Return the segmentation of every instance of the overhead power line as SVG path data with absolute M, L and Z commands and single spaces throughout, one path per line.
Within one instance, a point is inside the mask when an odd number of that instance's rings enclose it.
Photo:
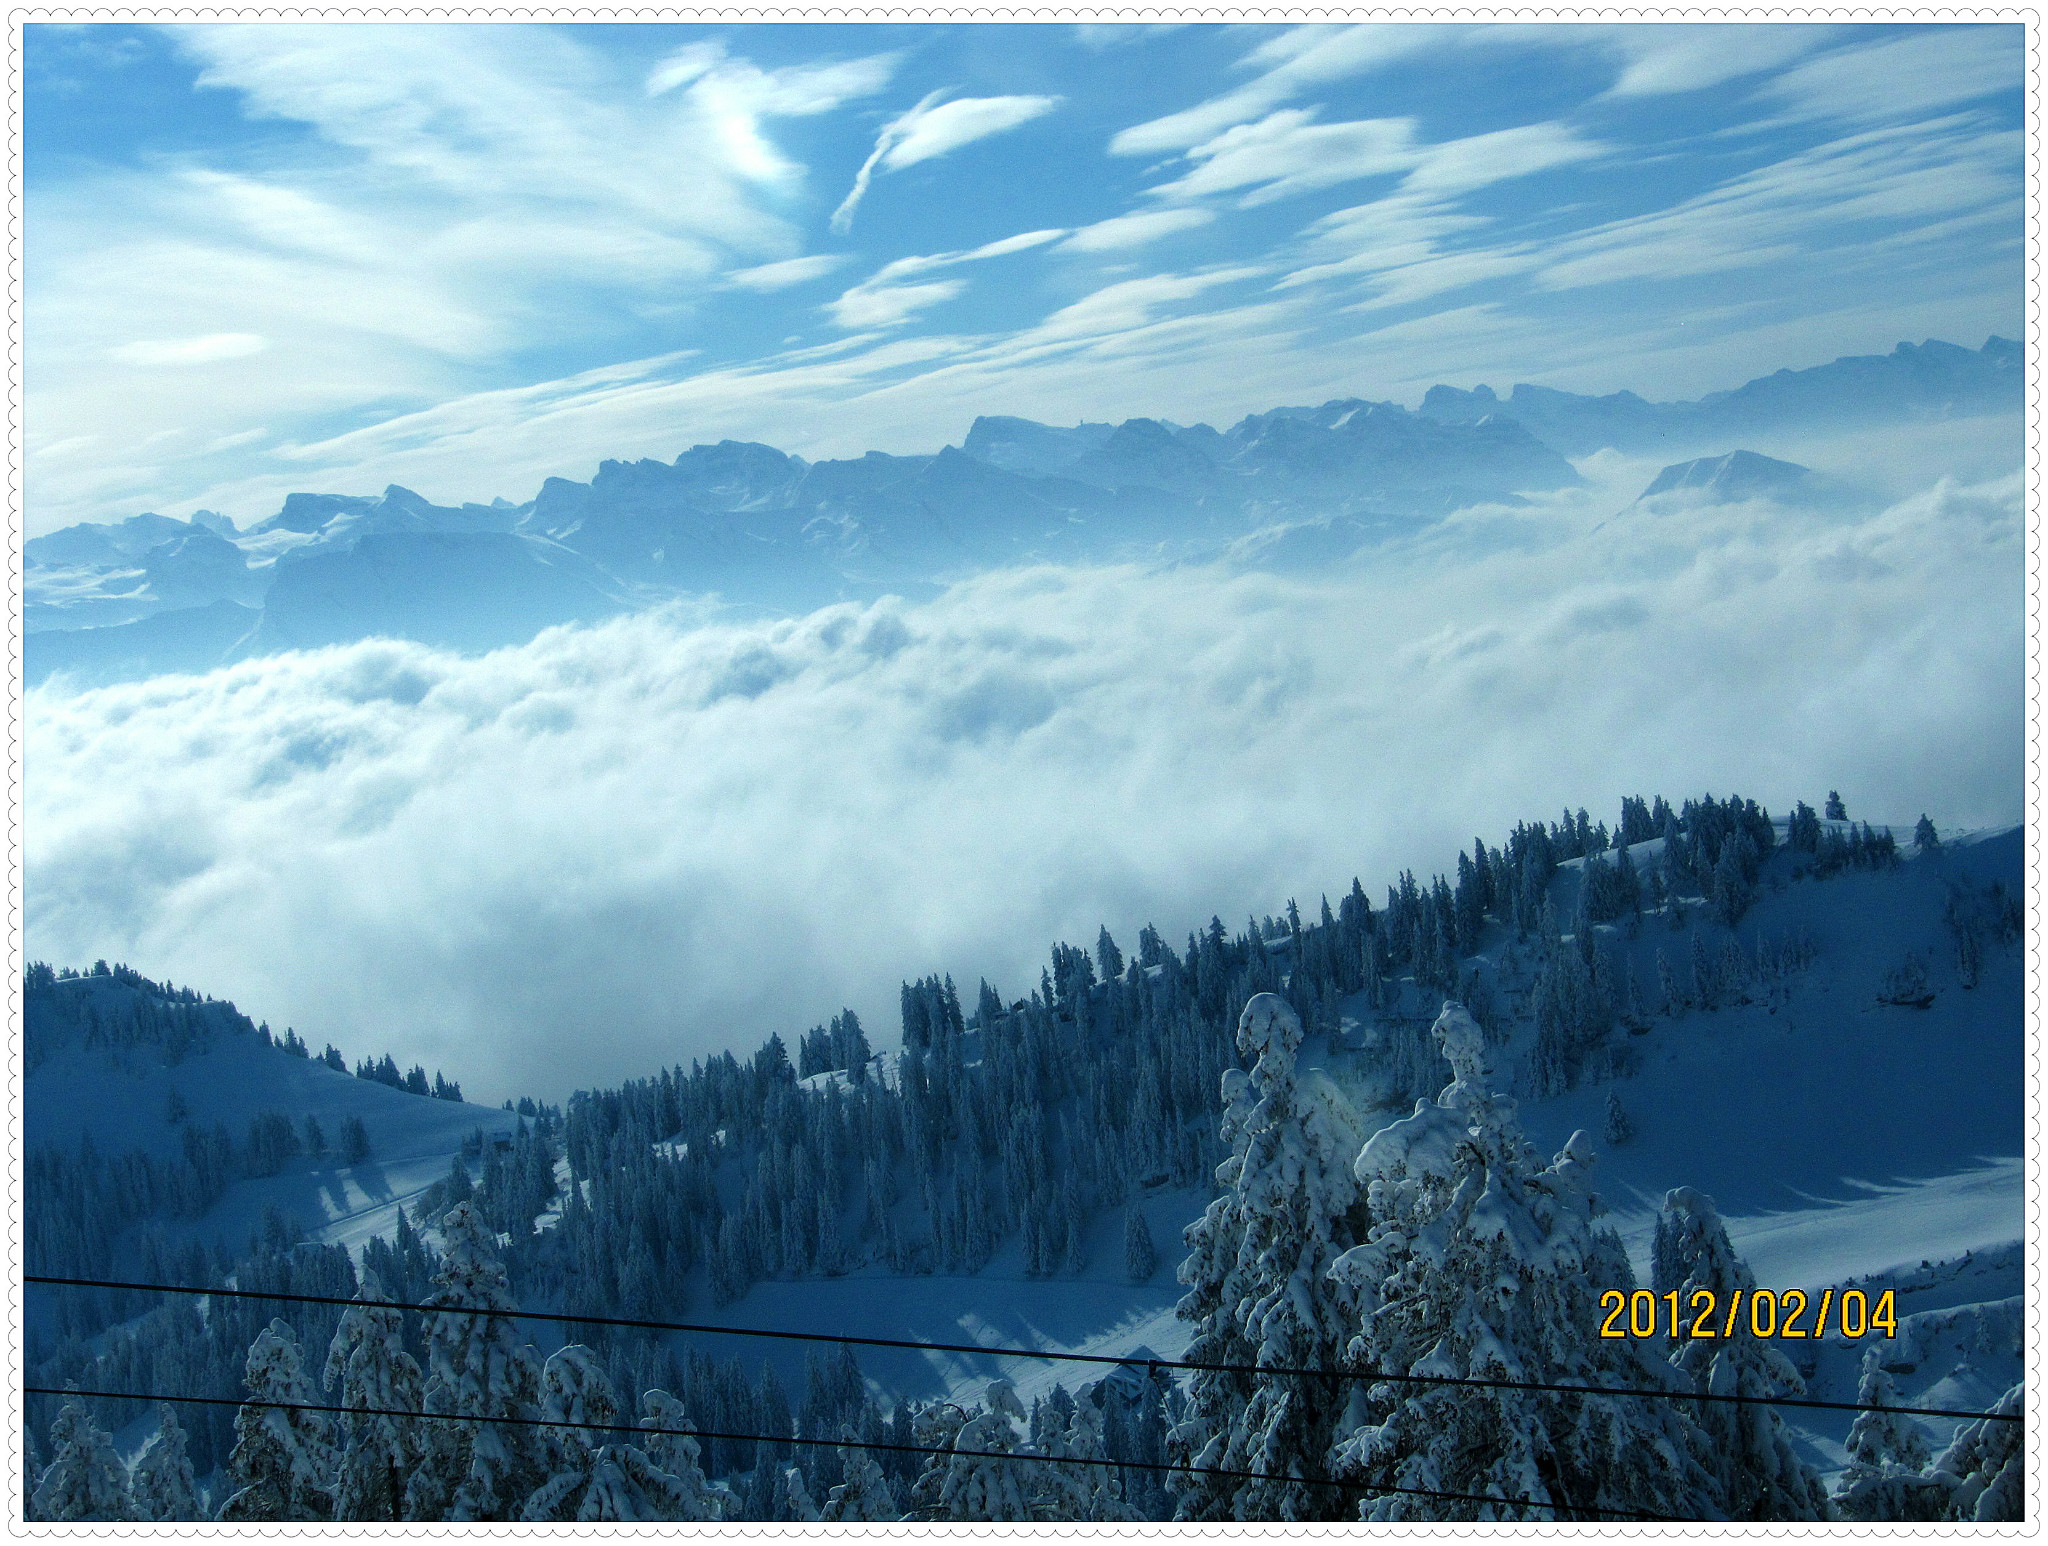
M 644 1436 L 666 1435 L 783 1445 L 846 1448 L 925 1455 L 1139 1470 L 1235 1480 L 1282 1482 L 1375 1494 L 1404 1495 L 1447 1501 L 1482 1503 L 1509 1508 L 1541 1508 L 1564 1514 L 1592 1514 L 1615 1519 L 1686 1522 L 1679 1516 L 1586 1505 L 1317 1477 L 1150 1462 L 1049 1455 L 1026 1451 L 963 1450 L 877 1441 L 734 1433 L 692 1428 L 641 1427 L 628 1424 L 414 1411 L 403 1409 L 115 1391 L 90 1391 L 26 1385 L 25 1394 L 247 1407 L 295 1411 L 583 1430 Z
M 934 1352 L 946 1352 L 1118 1366 L 1268 1376 L 1294 1376 L 1419 1385 L 1511 1390 L 1859 1412 L 1871 1411 L 1962 1420 L 2024 1421 L 2020 1414 L 1728 1394 L 1362 1370 L 1204 1362 L 1051 1351 L 974 1343 L 948 1343 L 578 1314 L 456 1305 L 422 1305 L 334 1296 L 24 1274 L 26 1284 L 175 1293 L 193 1296 L 393 1309 L 407 1312 L 481 1315 L 580 1326 L 721 1335 Z

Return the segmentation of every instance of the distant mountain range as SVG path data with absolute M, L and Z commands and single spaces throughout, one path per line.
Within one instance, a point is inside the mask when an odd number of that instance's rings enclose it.
M 1274 566 L 1332 562 L 1373 541 L 1479 503 L 1513 504 L 1581 481 L 1568 459 L 1602 449 L 1692 451 L 1792 430 L 2015 411 L 2024 399 L 2021 345 L 1994 336 L 1978 352 L 1936 341 L 1765 377 L 1694 402 L 1654 403 L 1627 392 L 1597 398 L 1519 384 L 1503 400 L 1489 388 L 1432 387 L 1417 410 L 1354 398 L 1248 416 L 1226 431 L 1153 419 L 1056 427 L 1010 417 L 978 417 L 960 446 L 917 457 L 882 454 L 814 463 L 758 443 L 695 445 L 673 461 L 603 462 L 588 484 L 550 477 L 530 502 L 438 506 L 395 484 L 376 496 L 299 492 L 248 531 L 209 511 L 183 521 L 148 512 L 114 524 L 79 524 L 25 543 L 25 677 L 31 686 L 58 674 L 81 686 L 209 667 L 247 656 L 385 635 L 473 651 L 524 641 L 546 626 L 595 620 L 688 594 L 779 611 L 925 586 L 1007 562 L 1217 558 Z M 1745 498 L 1780 480 L 1773 459 L 1740 450 L 1668 468 L 1658 483 Z
M 1447 423 L 1470 423 L 1497 416 L 1513 418 L 1549 447 L 1574 458 L 1608 447 L 1632 452 L 1687 449 L 1780 431 L 1791 424 L 1803 429 L 1881 423 L 1904 419 L 1954 417 L 2018 409 L 2024 398 L 2024 351 L 2019 343 L 1994 336 L 1978 352 L 1934 339 L 1917 346 L 1902 342 L 1890 355 L 1852 356 L 1803 371 L 1784 370 L 1691 402 L 1654 403 L 1628 391 L 1595 397 L 1518 383 L 1505 400 L 1483 385 L 1468 391 L 1438 385 L 1425 394 L 1420 413 Z

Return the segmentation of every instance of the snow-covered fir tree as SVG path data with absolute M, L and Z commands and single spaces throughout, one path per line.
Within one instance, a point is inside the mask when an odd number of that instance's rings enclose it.
M 25 1419 L 22 1425 L 21 1476 L 23 1499 L 32 1499 L 37 1484 L 49 1462 L 37 1434 Z M 28 1504 L 29 1517 L 33 1517 L 32 1504 Z
M 1183 1398 L 1166 1371 L 1153 1371 L 1147 1378 L 1126 1384 L 1112 1379 L 1096 1383 L 1094 1390 L 1103 1412 L 1103 1439 L 1106 1452 L 1113 1458 L 1130 1464 L 1121 1472 L 1121 1494 L 1139 1518 L 1158 1519 L 1170 1516 L 1173 1507 L 1165 1482 L 1166 1472 L 1150 1468 L 1166 1463 L 1166 1435 L 1173 1417 L 1168 1410 L 1169 1392 L 1177 1406 Z
M 132 1490 L 138 1518 L 157 1522 L 194 1521 L 202 1517 L 185 1433 L 169 1403 L 160 1403 L 158 1429 L 145 1444 L 132 1469 Z
M 1947 1519 L 1981 1522 L 2018 1522 L 2025 1518 L 2026 1454 L 2024 1423 L 2008 1420 L 2024 1414 L 2024 1384 L 2012 1386 L 1990 1409 L 1992 1416 L 1960 1426 L 1950 1445 L 1935 1462 L 1930 1473 L 1948 1492 Z
M 1676 1017 L 1682 1014 L 1688 1002 L 1685 994 L 1679 985 L 1668 958 L 1661 947 L 1655 951 L 1655 964 L 1662 1001 L 1662 1013 L 1669 1017 Z
M 780 1506 L 776 1511 L 777 1517 L 794 1522 L 818 1522 L 821 1518 L 820 1511 L 810 1496 L 800 1468 L 792 1466 L 782 1470 L 780 1488 L 782 1497 Z
M 631 1444 L 606 1441 L 619 1412 L 616 1393 L 594 1354 L 582 1345 L 570 1344 L 554 1352 L 543 1365 L 541 1407 L 543 1419 L 563 1426 L 547 1429 L 551 1475 L 525 1502 L 519 1517 L 531 1521 L 663 1521 L 691 1517 L 701 1488 L 659 1467 L 643 1450 Z
M 1157 1269 L 1158 1255 L 1143 1209 L 1134 1203 L 1126 1209 L 1124 1232 L 1125 1269 L 1127 1277 L 1135 1283 L 1148 1281 Z
M 999 1378 L 986 1385 L 983 1398 L 953 1436 L 948 1454 L 933 1461 L 939 1476 L 936 1500 L 938 1518 L 954 1521 L 1015 1521 L 1029 1519 L 1030 1484 L 1024 1464 L 1005 1458 L 1025 1449 L 1019 1425 L 1028 1419 L 1009 1380 Z
M 1703 1394 L 1757 1398 L 1757 1403 L 1699 1402 L 1692 1416 L 1709 1440 L 1708 1463 L 1717 1476 L 1718 1507 L 1730 1518 L 1749 1520 L 1828 1518 L 1827 1497 L 1816 1475 L 1797 1455 L 1777 1409 L 1763 1403 L 1774 1397 L 1804 1395 L 1806 1386 L 1785 1355 L 1771 1342 L 1738 1330 L 1734 1337 L 1681 1337 L 1672 1348 L 1672 1361 Z M 1656 1225 L 1652 1256 L 1652 1292 L 1660 1297 L 1675 1290 L 1681 1319 L 1693 1317 L 1695 1303 L 1724 1307 L 1747 1301 L 1755 1287 L 1755 1277 L 1736 1255 L 1712 1200 L 1692 1187 L 1669 1191 Z
M 1865 1410 L 1852 1423 L 1845 1446 L 1852 1468 L 1880 1469 L 1890 1464 L 1918 1471 L 1925 1470 L 1932 1453 L 1926 1438 L 1912 1418 L 1893 1411 Z M 1883 1350 L 1874 1345 L 1866 1350 L 1856 1401 L 1858 1405 L 1871 1408 L 1893 1407 L 1901 1404 L 1895 1383 L 1883 1364 Z
M 275 1319 L 257 1335 L 249 1350 L 244 1381 L 251 1399 L 240 1408 L 235 1421 L 236 1442 L 227 1467 L 234 1488 L 218 1512 L 225 1521 L 313 1521 L 333 1518 L 333 1481 L 340 1455 L 326 1414 L 301 1408 L 323 1404 L 304 1368 L 296 1337 L 286 1321 Z
M 1357 1157 L 1356 1177 L 1367 1192 L 1373 1224 L 1369 1239 L 1341 1257 L 1333 1275 L 1352 1286 L 1364 1313 L 1350 1354 L 1357 1364 L 1392 1374 L 1677 1390 L 1683 1378 L 1642 1342 L 1598 1339 L 1598 1294 L 1605 1288 L 1633 1291 L 1634 1277 L 1619 1238 L 1595 1222 L 1602 1210 L 1589 1184 L 1593 1152 L 1581 1133 L 1546 1167 L 1524 1138 L 1510 1101 L 1492 1095 L 1484 1070 L 1484 1034 L 1461 1005 L 1446 1003 L 1433 1028 L 1456 1077 L 1438 1098 L 1374 1135 Z M 1714 1477 L 1703 1467 L 1704 1436 L 1671 1401 L 1622 1400 L 1562 1392 L 1357 1381 L 1332 1462 L 1353 1481 L 1501 1499 L 1499 1503 L 1458 1502 L 1392 1493 L 1365 1496 L 1359 1514 L 1366 1519 L 1570 1517 L 1596 1509 L 1712 1518 L 1718 1511 Z
M 1356 1326 L 1358 1303 L 1352 1284 L 1330 1277 L 1332 1263 L 1360 1239 L 1365 1217 L 1351 1166 L 1363 1135 L 1349 1103 L 1320 1070 L 1297 1070 L 1302 1022 L 1285 1000 L 1269 992 L 1252 997 L 1240 1017 L 1237 1045 L 1253 1069 L 1225 1071 L 1223 1136 L 1232 1153 L 1215 1172 L 1222 1194 L 1186 1232 L 1190 1252 L 1179 1272 L 1189 1289 L 1177 1312 L 1197 1327 L 1186 1357 L 1190 1362 L 1333 1371 L 1331 1377 L 1198 1370 L 1191 1379 L 1188 1410 L 1167 1436 L 1171 1461 L 1205 1470 L 1252 1471 L 1289 1479 L 1272 1481 L 1176 1474 L 1177 1517 L 1185 1519 L 1313 1519 L 1339 1516 L 1344 1495 L 1326 1484 L 1305 1479 L 1321 1474 L 1343 1381 L 1335 1376 Z
M 343 1443 L 335 1487 L 334 1519 L 348 1521 L 399 1520 L 407 1486 L 419 1456 L 422 1423 L 387 1414 L 421 1410 L 422 1382 L 420 1368 L 402 1343 L 402 1312 L 389 1306 L 389 1297 L 374 1269 L 364 1269 L 358 1303 L 345 1310 L 329 1350 L 324 1379 L 347 1412 L 341 1420 Z
M 1099 1522 L 1135 1520 L 1140 1517 L 1121 1497 L 1116 1469 L 1106 1464 L 1101 1411 L 1093 1399 L 1070 1400 L 1064 1426 L 1050 1427 L 1038 1449 L 1050 1459 L 1036 1468 L 1039 1472 L 1031 1504 L 1031 1518 Z
M 52 1458 L 39 1479 L 28 1504 L 32 1518 L 54 1521 L 132 1521 L 141 1518 L 131 1491 L 130 1476 L 107 1435 L 80 1404 L 68 1399 L 51 1425 Z
M 520 1422 L 493 1422 L 493 1418 L 532 1419 L 538 1415 L 540 1366 L 534 1350 L 517 1337 L 516 1323 L 506 1312 L 517 1310 L 493 1236 L 473 1201 L 455 1203 L 439 1220 L 443 1256 L 424 1307 L 429 1365 L 421 1409 L 461 1420 L 425 1423 L 421 1459 L 406 1492 L 405 1514 L 408 1519 L 499 1520 L 514 1518 L 549 1474 L 539 1430 Z
M 1617 1146 L 1630 1140 L 1634 1135 L 1634 1125 L 1622 1104 L 1616 1091 L 1609 1090 L 1606 1100 L 1603 1139 L 1610 1147 Z
M 887 1478 L 869 1450 L 848 1446 L 841 1450 L 843 1480 L 831 1489 L 820 1511 L 820 1518 L 829 1522 L 864 1522 L 893 1521 L 901 1518 L 901 1512 Z M 850 1427 L 842 1427 L 841 1438 L 850 1441 L 858 1438 Z
M 572 1520 L 583 1517 L 579 1511 L 590 1486 L 594 1460 L 607 1435 L 584 1425 L 609 1425 L 617 1418 L 617 1396 L 589 1347 L 571 1343 L 553 1353 L 542 1367 L 540 1383 L 540 1415 L 548 1421 L 572 1426 L 544 1429 L 549 1479 L 529 1497 L 519 1517 L 532 1520 Z
M 1912 1418 L 1897 1412 L 1866 1410 L 1857 1414 L 1844 1445 L 1849 1462 L 1836 1484 L 1833 1503 L 1841 1517 L 1858 1520 L 1937 1520 L 1946 1517 L 1952 1489 L 1926 1473 L 1931 1453 L 1928 1442 Z M 1872 1409 L 1900 1405 L 1900 1397 L 1891 1375 L 1883 1366 L 1884 1349 L 1872 1345 L 1865 1352 L 1856 1398 L 1858 1404 Z
M 665 1390 L 656 1388 L 645 1391 L 642 1398 L 643 1418 L 641 1425 L 648 1432 L 642 1447 L 652 1463 L 678 1481 L 677 1511 L 668 1517 L 685 1521 L 710 1521 L 737 1516 L 737 1502 L 728 1489 L 708 1483 L 700 1464 L 701 1450 L 682 1402 Z

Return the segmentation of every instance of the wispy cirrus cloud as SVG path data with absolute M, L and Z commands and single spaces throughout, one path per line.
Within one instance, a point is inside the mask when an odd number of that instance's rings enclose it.
M 1961 118 L 1940 126 L 1920 125 L 1910 131 L 1874 130 L 1820 145 L 1729 180 L 1708 192 L 1666 209 L 1572 234 L 1545 247 L 1538 283 L 1558 289 L 1760 266 L 1800 253 L 1834 250 L 1845 254 L 1836 268 L 1860 266 L 1857 250 L 1869 233 L 1866 222 L 1905 218 L 1916 222 L 2008 209 L 2017 191 L 2016 135 Z
M 1219 287 L 1262 276 L 1259 267 L 1235 266 L 1188 274 L 1166 273 L 1112 283 L 1055 312 L 1020 337 L 1019 345 L 1027 346 L 1048 340 L 1117 334 L 1143 329 L 1155 321 L 1163 307 L 1194 298 Z
M 1069 235 L 1064 229 L 1047 229 L 1016 234 L 969 250 L 908 257 L 891 262 L 864 281 L 852 287 L 825 308 L 837 326 L 851 330 L 895 327 L 921 311 L 959 295 L 967 287 L 964 279 L 931 280 L 918 277 L 937 271 L 1042 247 Z
M 715 41 L 690 45 L 665 59 L 650 73 L 645 90 L 650 98 L 681 89 L 730 169 L 755 182 L 787 183 L 801 175 L 801 169 L 776 147 L 766 132 L 766 124 L 773 119 L 813 117 L 881 91 L 890 81 L 899 61 L 893 53 L 768 71 L 744 59 L 729 58 L 724 44 Z
M 1022 125 L 1053 110 L 1061 100 L 1055 96 L 1019 95 L 944 100 L 945 92 L 934 92 L 882 128 L 872 151 L 856 176 L 851 188 L 830 219 L 831 230 L 843 234 L 850 229 L 855 211 L 865 196 L 876 172 L 899 170 L 949 154 L 953 150 Z
M 1396 174 L 1414 165 L 1413 126 L 1407 119 L 1389 119 L 1334 123 L 1316 123 L 1314 109 L 1284 109 L 1250 124 L 1238 125 L 1188 151 L 1193 168 L 1181 177 L 1148 190 L 1156 198 L 1189 200 L 1234 193 L 1241 207 L 1252 207 L 1294 194 L 1368 177 Z
M 113 348 L 110 353 L 114 359 L 126 364 L 145 366 L 171 366 L 203 364 L 216 361 L 242 358 L 262 352 L 268 347 L 268 341 L 260 335 L 244 333 L 221 333 L 178 339 L 143 340 Z
M 1251 79 L 1230 91 L 1174 113 L 1120 130 L 1110 141 L 1110 153 L 1123 157 L 1181 151 L 1212 141 L 1234 127 L 1266 117 L 1276 109 L 1310 91 L 1415 56 L 1444 41 L 1452 31 L 1432 24 L 1369 23 L 1343 27 L 1305 26 L 1293 28 L 1256 46 L 1240 62 L 1240 68 L 1253 73 Z
M 1562 123 L 1537 123 L 1439 143 L 1420 142 L 1413 119 L 1400 118 L 1322 123 L 1313 109 L 1284 109 L 1252 124 L 1238 126 L 1186 152 L 1192 169 L 1180 177 L 1147 190 L 1150 197 L 1165 200 L 1195 200 L 1233 193 L 1240 208 L 1249 208 L 1307 192 L 1373 177 L 1402 177 L 1404 188 L 1448 196 L 1598 157 L 1606 148 Z
M 816 254 L 732 271 L 725 275 L 723 282 L 730 287 L 759 292 L 777 291 L 813 281 L 837 270 L 851 260 L 850 254 Z
M 1791 23 L 1761 27 L 1733 27 L 1720 23 L 1611 24 L 1589 28 L 1582 42 L 1610 56 L 1620 67 L 1611 94 L 1619 98 L 1662 96 L 1705 90 L 1741 78 L 1771 71 L 1843 34 L 1849 29 Z
M 1109 142 L 1112 155 L 1134 156 L 1182 152 L 1301 99 L 1358 78 L 1395 69 L 1426 54 L 1453 55 L 1462 52 L 1591 55 L 1604 59 L 1615 73 L 1611 92 L 1620 98 L 1665 95 L 1702 90 L 1778 67 L 1840 35 L 1843 29 L 1792 24 L 1763 27 L 1671 24 L 1510 24 L 1362 23 L 1346 26 L 1308 23 L 1277 34 L 1246 53 L 1236 67 L 1250 77 L 1239 85 L 1188 108 L 1120 130 Z
M 1875 224 L 1899 220 L 1932 233 L 2011 220 L 2018 188 L 2014 134 L 1961 114 L 1905 126 L 1875 126 L 1822 142 L 1714 184 L 1702 192 L 1650 211 L 1533 238 L 1484 238 L 1498 227 L 1494 218 L 1463 212 L 1457 198 L 1474 178 L 1489 181 L 1593 157 L 1600 149 L 1545 125 L 1452 143 L 1385 198 L 1323 216 L 1304 231 L 1303 253 L 1311 259 L 1278 282 L 1283 289 L 1356 277 L 1371 286 L 1366 308 L 1406 305 L 1487 281 L 1521 277 L 1538 290 L 1561 291 L 1770 268 L 1825 252 L 1838 280 L 1883 268 L 1894 243 L 1873 247 Z
M 1894 120 L 1933 113 L 2010 89 L 2009 67 L 2018 33 L 2017 25 L 1939 29 L 1931 36 L 1913 35 L 1836 49 L 1807 60 L 1773 78 L 1760 94 L 1797 117 L 1841 119 L 1858 122 Z
M 1196 206 L 1183 206 L 1175 208 L 1136 211 L 1106 219 L 1074 231 L 1064 244 L 1068 249 L 1083 252 L 1119 252 L 1143 246 L 1176 233 L 1198 229 L 1212 223 L 1216 217 L 1214 211 Z
M 802 191 L 803 168 L 773 140 L 775 126 L 829 112 L 884 88 L 897 64 L 890 53 L 764 68 L 711 43 L 674 52 L 646 77 L 553 28 L 172 26 L 144 34 L 211 99 L 229 98 L 249 122 L 297 125 L 265 156 L 186 154 L 106 163 L 40 190 L 27 217 L 34 241 L 36 443 L 75 438 L 55 425 L 115 426 L 99 457 L 45 486 L 69 501 L 165 500 L 165 470 L 209 463 L 248 422 L 301 423 L 335 412 L 381 417 L 476 392 L 512 356 L 567 358 L 572 370 L 656 314 L 694 307 L 734 269 L 740 291 L 822 275 L 831 260 L 790 258 L 803 244 L 789 201 Z M 207 390 L 195 397 L 183 375 L 204 369 Z

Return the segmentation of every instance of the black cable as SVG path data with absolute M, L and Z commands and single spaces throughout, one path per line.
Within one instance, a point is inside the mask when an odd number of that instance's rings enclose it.
M 1377 1494 L 1402 1494 L 1451 1501 L 1479 1502 L 1517 1508 L 1544 1508 L 1562 1512 L 1593 1513 L 1622 1519 L 1682 1522 L 1678 1517 L 1607 1508 L 1313 1477 L 1146 1462 L 1015 1452 L 948 1449 L 875 1441 L 729 1433 L 709 1430 L 659 1428 L 538 1418 L 486 1416 L 219 1397 L 151 1395 L 131 1392 L 89 1391 L 25 1385 L 24 1394 L 253 1407 L 267 1409 L 585 1430 L 802 1446 L 853 1448 L 925 1455 L 953 1456 L 1155 1471 L 1239 1480 L 1286 1482 Z
M 1859 1412 L 1867 1411 L 1968 1420 L 2024 1421 L 2022 1415 L 1901 1406 L 1883 1406 L 1788 1397 L 1746 1396 L 1676 1390 L 1651 1390 L 1531 1381 L 1390 1373 L 1381 1371 L 1228 1364 L 1055 1352 L 978 1344 L 960 1344 L 670 1322 L 557 1312 L 408 1304 L 346 1297 L 32 1275 L 23 1275 L 24 1283 L 93 1288 L 169 1292 L 187 1295 L 395 1309 L 417 1313 L 471 1314 L 575 1325 L 726 1335 L 899 1349 L 981 1354 L 991 1356 L 1224 1373 L 1354 1379 L 1392 1383 L 1662 1399 Z

